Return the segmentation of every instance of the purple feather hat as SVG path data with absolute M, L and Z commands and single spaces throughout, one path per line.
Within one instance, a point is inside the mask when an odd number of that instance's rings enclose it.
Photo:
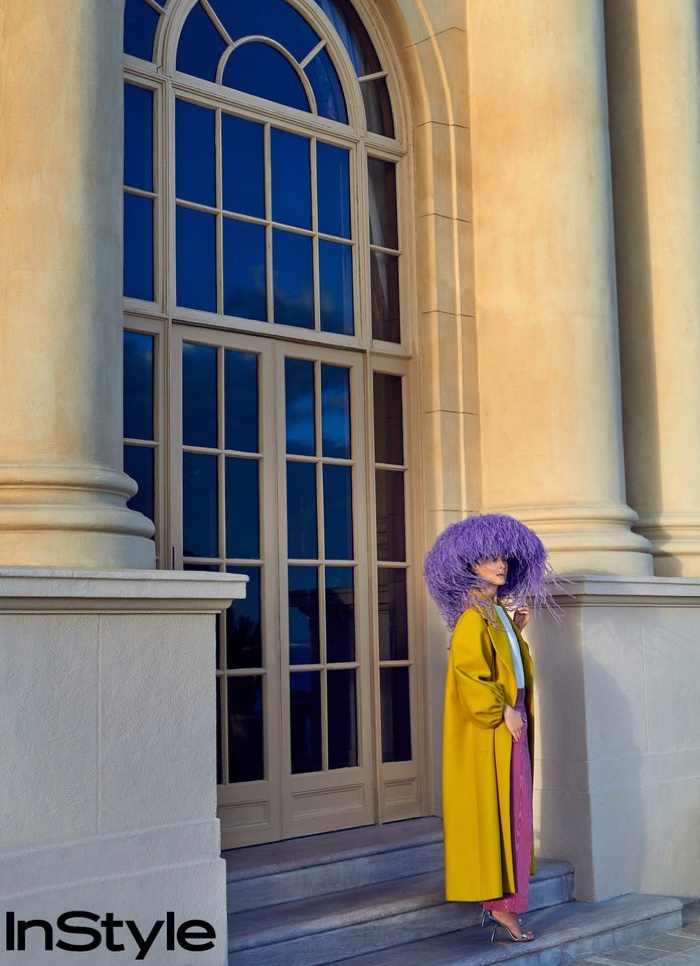
M 452 630 L 463 612 L 470 607 L 484 610 L 483 583 L 471 570 L 469 565 L 502 556 L 508 563 L 507 581 L 499 592 L 499 600 L 511 609 L 524 605 L 527 599 L 536 608 L 543 606 L 552 611 L 557 610 L 546 584 L 546 576 L 552 572 L 547 560 L 547 553 L 542 542 L 532 530 L 511 516 L 500 514 L 483 514 L 472 516 L 450 525 L 439 536 L 424 560 L 424 575 L 429 590 L 437 605 L 448 628 Z

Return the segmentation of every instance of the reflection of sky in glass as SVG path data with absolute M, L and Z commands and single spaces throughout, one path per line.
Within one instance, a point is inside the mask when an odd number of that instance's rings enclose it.
M 176 194 L 178 198 L 212 206 L 216 205 L 215 172 L 215 144 L 214 140 L 215 122 L 214 111 L 179 99 L 176 103 Z
M 323 364 L 321 370 L 323 456 L 348 459 L 351 455 L 350 432 L 350 372 L 348 368 Z
M 366 30 L 355 10 L 347 0 L 316 0 L 318 5 L 330 20 L 344 45 L 358 76 L 379 72 L 382 68 Z
M 354 333 L 352 260 L 352 246 L 322 240 L 318 242 L 319 252 L 320 302 L 321 330 L 349 335 Z
M 275 229 L 273 233 L 274 314 L 275 323 L 310 329 L 314 327 L 314 306 L 312 260 L 312 241 L 310 237 Z
M 235 49 L 229 57 L 221 80 L 225 86 L 305 111 L 309 110 L 308 99 L 302 83 L 294 67 L 281 53 L 266 43 L 250 41 Z
M 226 557 L 231 558 L 256 559 L 260 556 L 259 533 L 259 461 L 252 459 L 226 457 L 225 465 Z
M 315 463 L 287 461 L 287 517 L 288 539 L 288 557 L 296 559 L 312 559 L 318 557 L 316 470 Z
M 138 484 L 138 491 L 127 503 L 130 508 L 142 513 L 150 520 L 154 521 L 154 450 L 149 447 L 124 446 L 124 472 Z
M 147 191 L 153 191 L 153 91 L 130 84 L 124 84 L 124 184 Z
M 224 217 L 223 228 L 224 311 L 226 315 L 266 322 L 267 318 L 265 236 L 265 227 Z
M 218 492 L 217 457 L 201 454 L 185 452 L 183 456 L 183 551 L 185 556 L 208 557 L 218 557 Z
M 303 228 L 311 228 L 311 189 L 310 140 L 305 137 L 273 128 L 271 136 L 272 182 L 272 217 L 274 221 Z
M 215 347 L 185 342 L 183 346 L 182 365 L 183 387 L 183 441 L 185 445 L 212 447 L 217 447 L 217 351 Z
M 327 559 L 348 560 L 353 558 L 352 482 L 352 467 L 325 463 L 323 468 L 324 533 L 325 537 L 325 555 Z
M 264 205 L 264 161 L 263 126 L 254 122 L 222 113 L 222 155 L 223 205 L 226 210 L 262 218 L 265 214 Z
M 209 311 L 216 312 L 216 265 L 215 261 L 216 245 L 216 216 L 184 207 L 178 205 L 176 217 L 176 255 L 177 299 L 178 305 Z
M 153 228 L 153 200 L 141 196 L 124 193 L 124 227 L 123 282 L 125 296 L 152 301 L 154 297 L 154 280 L 153 261 L 154 251 Z
M 289 661 L 293 665 L 318 663 L 320 654 L 318 575 L 318 569 L 314 567 L 288 567 L 289 591 Z
M 247 36 L 268 36 L 282 44 L 300 62 L 318 43 L 319 37 L 302 16 L 283 0 L 252 0 L 252 2 L 231 2 L 231 0 L 210 0 L 213 9 L 234 41 Z
M 159 20 L 160 14 L 156 11 L 143 0 L 126 0 L 124 11 L 124 53 L 147 60 L 152 60 L 154 39 Z
M 124 436 L 130 438 L 152 440 L 154 423 L 153 414 L 154 364 L 154 336 L 148 334 L 129 331 L 124 331 Z
M 286 425 L 286 453 L 297 455 L 314 455 L 316 450 L 314 409 L 315 405 L 314 362 L 291 358 L 285 358 L 285 403 Z
M 345 100 L 339 78 L 326 48 L 319 51 L 305 68 L 305 72 L 311 84 L 316 101 L 317 110 L 320 115 L 342 123 L 347 123 L 348 118 Z
M 226 349 L 225 357 L 225 449 L 257 453 L 259 449 L 258 428 L 258 357 L 255 353 L 240 352 Z
M 226 44 L 200 3 L 196 3 L 186 20 L 180 35 L 177 56 L 177 70 L 211 81 L 215 80 L 219 59 L 226 48 Z
M 351 235 L 349 176 L 349 150 L 317 141 L 317 181 L 318 203 L 318 224 L 320 232 L 349 239 Z

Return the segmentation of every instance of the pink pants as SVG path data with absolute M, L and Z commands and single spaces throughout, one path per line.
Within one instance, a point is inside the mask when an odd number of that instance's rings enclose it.
M 511 829 L 516 891 L 501 898 L 490 900 L 483 903 L 483 909 L 519 913 L 527 911 L 529 892 L 531 853 L 533 837 L 532 775 L 527 735 L 527 716 L 524 702 L 525 690 L 519 689 L 515 709 L 525 718 L 525 726 L 518 741 L 513 742 L 511 766 Z

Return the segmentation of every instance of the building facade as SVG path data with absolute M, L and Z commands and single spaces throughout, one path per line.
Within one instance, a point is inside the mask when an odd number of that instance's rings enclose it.
M 4 748 L 2 906 L 44 919 L 91 897 L 103 910 L 208 919 L 226 931 L 221 849 L 440 812 L 440 718 L 447 637 L 421 583 L 421 558 L 444 525 L 480 510 L 511 513 L 540 533 L 565 584 L 560 624 L 541 616 L 531 628 L 539 691 L 536 829 L 540 854 L 574 860 L 580 898 L 597 899 L 632 891 L 697 894 L 700 733 L 694 722 L 694 682 L 700 667 L 700 404 L 695 362 L 700 348 L 698 5 L 692 0 L 38 0 L 29 9 L 0 0 L 3 243 L 0 462 L 0 639 L 4 667 L 0 733 Z M 221 945 L 200 959 L 225 962 Z

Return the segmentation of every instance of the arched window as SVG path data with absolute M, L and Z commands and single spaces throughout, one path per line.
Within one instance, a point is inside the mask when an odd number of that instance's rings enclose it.
M 248 574 L 248 595 L 220 621 L 217 653 L 218 771 L 224 843 L 233 845 L 421 814 L 418 694 L 410 586 L 416 574 L 410 518 L 412 506 L 410 407 L 412 374 L 400 211 L 406 214 L 406 154 L 390 98 L 392 81 L 359 14 L 348 0 L 125 0 L 125 468 L 140 484 L 133 504 L 156 521 L 159 565 Z

